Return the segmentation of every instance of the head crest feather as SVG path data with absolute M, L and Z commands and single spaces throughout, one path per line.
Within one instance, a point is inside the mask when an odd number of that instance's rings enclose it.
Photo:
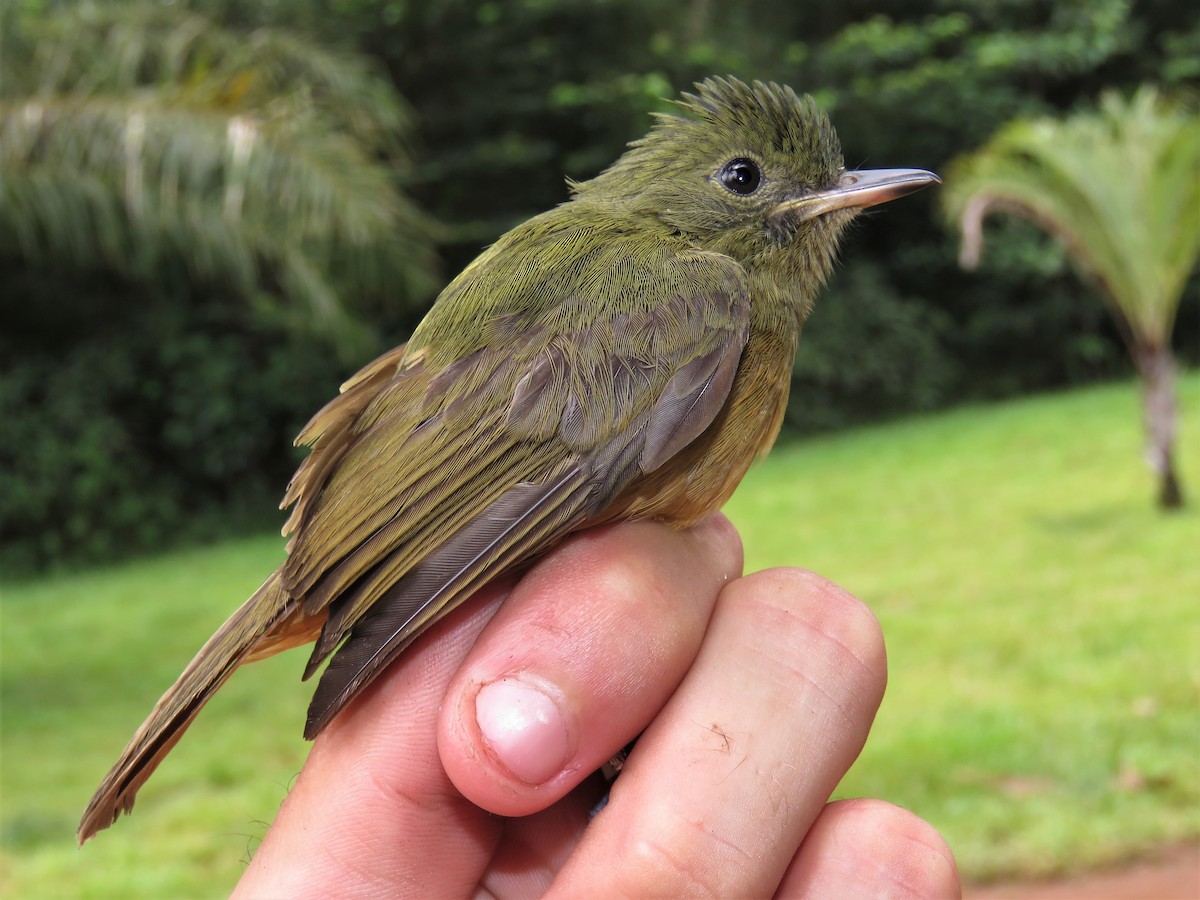
M 771 82 L 754 81 L 749 84 L 731 76 L 709 78 L 695 84 L 695 93 L 686 92 L 672 103 L 689 114 L 692 119 L 718 126 L 736 129 L 757 139 L 754 143 L 770 147 L 784 155 L 828 154 L 831 148 L 840 153 L 837 136 L 828 118 L 809 95 L 798 95 L 791 87 Z M 669 128 L 669 121 L 680 122 L 679 116 L 665 115 L 662 124 Z

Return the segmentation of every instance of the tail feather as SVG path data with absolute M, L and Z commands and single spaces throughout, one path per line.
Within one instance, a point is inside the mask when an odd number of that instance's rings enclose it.
M 283 589 L 277 571 L 227 620 L 200 650 L 177 680 L 165 693 L 133 737 L 93 797 L 83 815 L 77 834 L 80 844 L 112 824 L 122 812 L 128 813 L 133 807 L 137 791 L 179 739 L 203 706 L 254 649 L 260 638 L 291 612 L 296 605 Z

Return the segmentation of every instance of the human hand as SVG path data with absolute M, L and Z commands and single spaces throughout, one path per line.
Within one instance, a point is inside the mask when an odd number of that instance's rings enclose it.
M 235 897 L 643 895 L 949 897 L 961 893 L 953 857 L 940 835 L 918 817 L 878 800 L 826 801 L 861 749 L 885 688 L 886 663 L 880 627 L 868 609 L 836 586 L 802 569 L 777 569 L 742 577 L 740 539 L 726 518 L 717 515 L 683 533 L 652 523 L 629 523 L 576 535 L 518 580 L 494 584 L 432 629 L 318 737 L 303 771 L 235 892 Z M 588 820 L 606 785 L 593 773 L 638 733 L 642 733 L 602 812 Z

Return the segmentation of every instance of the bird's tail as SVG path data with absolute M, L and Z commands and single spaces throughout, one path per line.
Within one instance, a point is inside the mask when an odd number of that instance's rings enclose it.
M 106 776 L 84 812 L 77 834 L 80 844 L 112 824 L 120 814 L 131 810 L 138 790 L 178 740 L 203 706 L 239 665 L 251 655 L 262 637 L 291 612 L 295 604 L 283 588 L 277 571 L 226 621 L 200 650 L 177 680 L 165 693 L 130 741 L 117 762 Z

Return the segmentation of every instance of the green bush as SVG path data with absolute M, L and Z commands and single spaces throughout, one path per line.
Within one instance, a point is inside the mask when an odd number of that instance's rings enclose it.
M 178 310 L 146 316 L 80 338 L 68 346 L 9 356 L 0 377 L 0 569 L 21 571 L 59 561 L 99 561 L 183 540 L 214 536 L 268 523 L 299 453 L 288 453 L 289 442 L 313 411 L 333 394 L 347 370 L 329 346 L 314 338 L 203 312 Z
M 956 375 L 956 364 L 944 345 L 950 323 L 947 316 L 916 298 L 901 295 L 888 281 L 881 267 L 865 259 L 837 274 L 805 326 L 793 372 L 787 423 L 804 431 L 822 430 L 914 409 L 931 409 L 944 401 Z

